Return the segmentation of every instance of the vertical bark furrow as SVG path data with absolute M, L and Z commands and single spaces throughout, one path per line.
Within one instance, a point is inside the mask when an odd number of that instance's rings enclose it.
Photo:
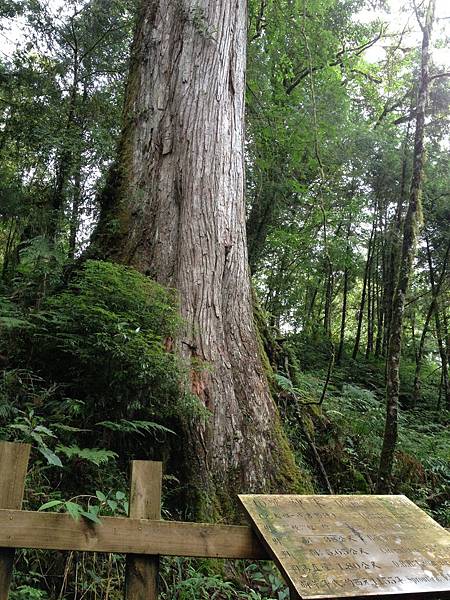
M 180 294 L 182 315 L 187 325 L 179 349 L 191 365 L 191 387 L 211 413 L 210 422 L 204 427 L 197 423 L 192 430 L 196 456 L 203 457 L 197 475 L 206 486 L 211 479 L 219 486 L 235 477 L 240 490 L 268 489 L 277 479 L 279 440 L 274 432 L 278 417 L 261 363 L 253 320 L 245 226 L 243 155 L 244 151 L 244 90 L 246 31 L 246 1 L 218 2 L 203 0 L 144 0 L 135 38 L 126 101 L 126 125 L 123 132 L 118 163 L 121 177 L 115 202 L 120 228 L 119 244 L 109 255 L 134 266 L 164 284 L 176 288 Z M 102 214 L 96 237 L 100 242 L 108 237 L 104 232 L 110 212 Z

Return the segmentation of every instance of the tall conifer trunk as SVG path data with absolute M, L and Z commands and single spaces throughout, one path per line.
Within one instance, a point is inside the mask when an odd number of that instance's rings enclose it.
M 133 46 L 124 113 L 124 124 L 116 164 L 112 169 L 103 195 L 101 217 L 93 242 L 93 253 L 133 266 L 163 284 L 176 288 L 180 296 L 182 316 L 186 325 L 178 349 L 190 366 L 191 388 L 209 415 L 206 424 L 200 419 L 186 423 L 183 452 L 189 467 L 185 477 L 211 496 L 246 490 L 266 490 L 292 487 L 296 472 L 292 456 L 281 432 L 278 413 L 270 394 L 262 363 L 253 319 L 246 243 L 244 197 L 244 81 L 246 57 L 246 0 L 143 0 L 141 4 Z

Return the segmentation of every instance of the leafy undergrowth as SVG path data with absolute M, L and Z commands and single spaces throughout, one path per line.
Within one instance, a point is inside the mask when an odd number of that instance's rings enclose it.
M 279 381 L 288 391 L 290 384 L 289 401 L 296 404 L 303 413 L 308 412 L 309 430 L 333 489 L 337 493 L 375 493 L 378 464 L 381 448 L 385 416 L 384 400 L 382 390 L 371 380 L 369 389 L 353 384 L 340 384 L 341 375 L 338 371 L 334 379 L 335 383 L 329 386 L 323 405 L 319 407 L 312 404 L 319 401 L 323 387 L 323 372 L 298 374 L 295 387 L 284 377 Z M 399 417 L 399 439 L 395 457 L 393 480 L 394 492 L 406 495 L 444 526 L 450 527 L 450 413 L 443 410 L 436 411 L 424 400 L 420 409 L 401 409 Z M 286 420 L 291 441 L 300 447 L 301 453 L 305 455 L 305 439 L 292 416 Z M 287 410 L 286 415 L 292 415 L 292 411 Z M 323 484 L 318 477 L 319 488 Z
M 251 563 L 247 561 L 229 561 L 189 559 L 176 557 L 161 559 L 159 586 L 161 600 L 289 600 L 289 591 L 275 566 L 272 562 Z M 14 585 L 10 595 L 10 600 L 62 600 L 76 598 L 103 600 L 122 600 L 125 581 L 125 558 L 121 555 L 111 554 L 105 555 L 74 552 L 59 555 L 61 574 L 56 577 L 53 570 L 48 571 L 48 553 L 27 550 L 21 552 L 20 560 L 28 569 L 16 570 Z
M 161 600 L 208 600 L 212 599 L 223 600 L 289 600 L 289 592 L 277 569 L 271 562 L 249 563 L 244 561 L 228 562 L 203 560 L 203 561 L 177 558 L 167 559 L 163 562 L 161 574 Z
M 97 522 L 105 515 L 122 516 L 127 513 L 127 459 L 169 446 L 173 433 L 166 425 L 175 417 L 198 414 L 198 408 L 189 396 L 181 393 L 184 367 L 166 348 L 180 326 L 174 294 L 127 268 L 90 260 L 68 287 L 33 306 L 6 296 L 1 297 L 0 437 L 32 443 L 32 468 L 28 480 L 25 508 L 68 512 L 74 519 L 85 518 Z M 317 482 L 317 490 L 326 491 L 312 447 L 316 450 L 333 490 L 338 493 L 374 493 L 384 423 L 383 368 L 381 361 L 360 359 L 357 370 L 350 360 L 334 371 L 321 406 L 317 406 L 323 394 L 327 358 L 325 350 L 322 366 L 316 355 L 310 357 L 319 369 L 296 373 L 295 382 L 279 373 L 274 382 L 285 426 L 303 471 L 308 469 Z M 402 406 L 394 475 L 395 493 L 404 493 L 445 526 L 450 526 L 450 413 L 435 410 L 436 396 L 433 381 L 424 368 L 423 400 L 416 411 L 409 408 L 411 365 L 403 366 Z M 115 600 L 123 597 L 125 561 L 122 555 L 55 554 L 29 550 L 19 553 L 11 600 L 68 600 L 72 598 Z M 167 559 L 161 565 L 161 600 L 286 600 L 290 595 L 274 564 Z M 174 476 L 165 486 L 168 498 L 171 486 L 179 484 Z

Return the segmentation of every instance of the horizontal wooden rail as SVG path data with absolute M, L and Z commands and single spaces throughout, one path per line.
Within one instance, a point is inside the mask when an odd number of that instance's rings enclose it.
M 102 525 L 96 525 L 86 520 L 76 521 L 67 514 L 36 512 L 2 509 L 0 513 L 0 547 L 19 548 L 34 548 L 54 550 L 72 550 L 94 552 L 107 552 L 131 554 L 262 560 L 271 560 L 250 527 L 242 526 L 204 524 L 170 521 L 157 521 L 129 518 L 101 517 Z

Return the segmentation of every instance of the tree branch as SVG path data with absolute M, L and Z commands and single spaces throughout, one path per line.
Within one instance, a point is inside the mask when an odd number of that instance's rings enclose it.
M 418 23 L 420 28 L 423 33 L 425 32 L 425 27 L 422 22 L 419 14 L 417 5 L 415 0 L 413 0 L 413 4 L 414 10 L 416 17 Z
M 409 89 L 405 94 L 395 101 L 390 106 L 387 102 L 383 110 L 375 124 L 374 129 L 378 127 L 383 119 L 390 113 L 397 109 L 407 99 L 411 92 Z
M 351 69 L 350 72 L 353 73 L 361 75 L 367 79 L 368 80 L 374 83 L 380 84 L 382 83 L 382 79 L 374 76 L 370 74 L 355 68 L 356 69 Z
M 267 7 L 267 0 L 261 0 L 258 14 L 256 19 L 255 30 L 255 34 L 251 37 L 250 42 L 251 42 L 260 37 L 265 27 L 265 21 L 264 14 Z
M 450 77 L 450 72 L 441 72 L 443 73 L 439 73 L 432 76 L 430 76 L 429 80 L 430 82 L 436 79 L 444 77 Z
M 290 95 L 292 92 L 300 83 L 304 78 L 313 73 L 324 68 L 343 65 L 343 60 L 345 55 L 350 55 L 359 56 L 366 50 L 372 46 L 378 41 L 380 40 L 384 33 L 384 29 L 382 26 L 377 36 L 365 43 L 353 48 L 346 49 L 344 44 L 342 49 L 337 53 L 335 58 L 333 61 L 321 65 L 304 68 L 286 87 L 286 94 Z

